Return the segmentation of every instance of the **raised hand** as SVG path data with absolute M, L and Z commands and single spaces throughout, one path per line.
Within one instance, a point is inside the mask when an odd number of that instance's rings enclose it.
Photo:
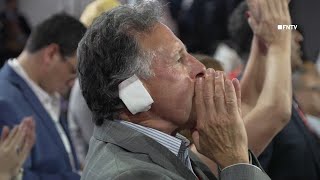
M 0 143 L 0 177 L 12 177 L 16 175 L 21 167 L 28 156 L 33 145 L 35 141 L 35 125 L 34 121 L 31 117 L 27 117 L 22 120 L 21 124 L 16 126 L 10 131 L 8 127 L 3 127 L 2 131 Z
M 289 0 L 247 0 L 249 8 L 249 13 L 250 15 L 248 20 L 251 27 L 254 33 L 267 47 L 273 44 L 281 44 L 286 42 L 286 41 L 291 39 L 291 31 L 278 30 L 277 25 L 291 25 L 291 20 L 288 7 Z
M 289 122 L 291 114 L 292 98 L 291 61 L 290 57 L 291 53 L 291 31 L 287 30 L 278 30 L 277 25 L 289 25 L 291 22 L 288 9 L 288 0 L 247 0 L 250 11 L 250 15 L 249 22 L 255 34 L 252 41 L 249 59 L 243 74 L 241 81 L 242 97 L 242 105 L 244 114 L 243 118 L 245 122 L 249 142 L 249 146 L 256 156 L 260 155 L 278 132 Z
M 198 78 L 196 83 L 195 92 L 195 96 L 197 119 L 197 125 L 196 130 L 193 131 L 192 136 L 196 147 L 199 152 L 214 161 L 222 167 L 225 167 L 237 163 L 248 163 L 248 143 L 247 136 L 243 120 L 242 121 L 240 106 L 241 102 L 240 91 L 240 86 L 238 80 L 231 81 L 225 78 L 225 75 L 221 72 L 216 72 L 212 69 L 208 69 L 204 78 Z

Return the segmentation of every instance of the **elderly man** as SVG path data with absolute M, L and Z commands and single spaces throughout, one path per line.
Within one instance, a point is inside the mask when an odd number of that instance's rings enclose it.
M 61 94 L 69 90 L 73 83 L 76 76 L 76 68 L 77 60 L 76 53 L 77 45 L 82 37 L 86 29 L 79 21 L 65 14 L 57 14 L 47 19 L 35 27 L 29 38 L 24 51 L 17 58 L 13 58 L 8 61 L 0 71 L 0 112 L 0 127 L 5 126 L 12 126 L 19 123 L 23 117 L 30 116 L 34 118 L 36 125 L 36 143 L 30 154 L 31 154 L 24 165 L 24 180 L 75 180 L 80 179 L 78 172 L 79 168 L 79 164 L 71 141 L 66 120 L 61 116 L 60 101 Z
M 254 156 L 248 152 L 248 142 L 245 127 L 240 114 L 241 99 L 239 82 L 235 79 L 231 81 L 225 78 L 223 72 L 216 72 L 212 69 L 205 70 L 204 66 L 187 52 L 181 41 L 164 25 L 160 21 L 159 12 L 160 8 L 157 3 L 148 1 L 137 6 L 120 6 L 100 16 L 89 29 L 79 45 L 78 53 L 79 57 L 79 79 L 84 97 L 93 114 L 96 126 L 87 157 L 87 163 L 81 179 L 216 179 L 209 169 L 192 154 L 187 152 L 188 141 L 176 132 L 181 129 L 192 129 L 193 140 L 198 151 L 217 163 L 221 170 L 219 179 L 270 179 L 259 166 Z M 262 36 L 266 34 L 260 32 Z

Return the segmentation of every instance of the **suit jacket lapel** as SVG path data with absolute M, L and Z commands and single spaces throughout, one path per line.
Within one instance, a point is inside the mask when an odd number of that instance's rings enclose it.
M 63 144 L 58 132 L 52 119 L 48 113 L 44 108 L 39 100 L 31 89 L 23 79 L 7 64 L 6 63 L 2 70 L 6 75 L 7 79 L 11 82 L 21 91 L 23 95 L 27 100 L 27 101 L 31 106 L 34 111 L 41 118 L 39 118 L 45 126 L 47 130 L 52 138 L 52 139 L 62 151 L 66 152 L 66 151 Z
M 318 150 L 317 152 L 313 151 L 319 149 L 320 145 L 320 143 L 317 142 L 317 140 L 310 130 L 309 132 L 309 130 L 303 122 L 298 112 L 300 110 L 295 108 L 297 107 L 293 106 L 296 110 L 297 111 L 293 111 L 292 116 L 296 116 L 297 117 L 293 118 L 293 122 L 297 124 L 298 127 L 300 127 L 300 130 L 305 137 L 306 140 L 308 145 L 310 146 L 310 150 L 313 155 L 315 164 L 316 164 L 318 171 L 319 174 L 320 172 L 320 156 Z M 296 108 L 300 108 L 299 105 L 299 104 L 296 100 L 295 96 L 293 96 L 293 101 L 299 106 Z
M 104 124 L 99 127 L 95 127 L 94 134 L 95 138 L 102 141 L 114 144 L 134 153 L 141 153 L 148 154 L 152 161 L 166 169 L 178 174 L 186 179 L 190 179 L 194 180 L 196 178 L 192 172 L 170 151 L 168 149 L 157 142 L 141 133 L 114 121 L 110 120 L 105 120 Z
M 59 120 L 62 127 L 65 132 L 66 135 L 69 141 L 71 147 L 69 148 L 71 148 L 71 152 L 72 154 L 75 167 L 74 166 L 75 170 L 80 170 L 80 165 L 75 149 L 71 139 L 70 133 L 68 128 L 68 124 L 67 120 L 64 116 L 60 115 L 60 120 Z
M 194 171 L 197 175 L 200 180 L 217 180 L 217 178 L 215 176 L 207 166 L 203 163 L 201 161 L 189 148 L 189 158 L 190 156 L 192 166 Z

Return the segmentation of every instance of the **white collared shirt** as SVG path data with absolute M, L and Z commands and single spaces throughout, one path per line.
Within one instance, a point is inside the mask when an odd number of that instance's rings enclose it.
M 50 95 L 46 92 L 33 81 L 28 75 L 20 64 L 18 60 L 16 59 L 12 59 L 8 61 L 8 65 L 25 81 L 35 94 L 45 109 L 52 119 L 55 125 L 61 139 L 68 154 L 70 161 L 72 167 L 75 168 L 74 161 L 74 160 L 71 149 L 71 145 L 64 130 L 63 129 L 59 121 L 60 117 L 60 110 L 61 112 L 60 106 L 61 106 L 60 102 L 61 98 L 60 94 L 56 92 L 52 95 Z
M 313 116 L 309 114 L 307 114 L 306 117 L 306 119 L 308 123 L 310 129 L 320 138 L 320 118 Z

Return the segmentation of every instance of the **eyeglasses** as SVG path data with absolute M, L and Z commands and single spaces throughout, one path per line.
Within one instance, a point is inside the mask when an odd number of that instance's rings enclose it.
M 68 68 L 70 73 L 75 74 L 76 74 L 77 71 L 75 66 L 71 63 L 72 57 L 69 57 L 61 55 L 62 61 L 62 63 L 66 64 Z

